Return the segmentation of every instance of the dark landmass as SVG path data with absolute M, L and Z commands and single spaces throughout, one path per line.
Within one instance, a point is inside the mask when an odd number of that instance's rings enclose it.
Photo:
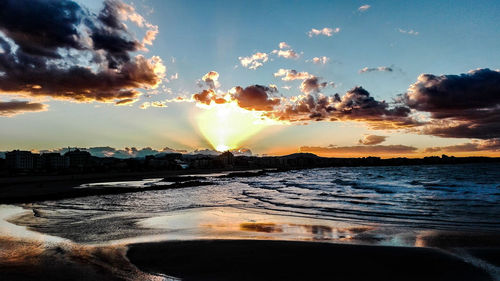
M 488 273 L 438 249 L 379 246 L 368 246 L 324 243 L 246 240 L 203 240 L 201 241 L 182 241 L 136 244 L 130 246 L 127 255 L 130 261 L 143 271 L 151 273 L 159 273 L 187 280 L 343 280 L 380 280 L 391 281 L 410 280 L 447 281 L 492 280 Z
M 217 177 L 222 178 L 227 178 L 246 177 L 255 177 L 264 175 L 268 173 L 275 172 L 284 171 L 282 170 L 262 170 L 258 171 L 249 171 L 235 172 L 231 172 L 227 174 L 219 176 Z
M 19 184 L 17 192 L 5 192 L 5 190 L 0 189 L 0 203 L 5 204 L 26 203 L 49 200 L 59 200 L 64 199 L 100 195 L 106 195 L 139 192 L 157 190 L 161 190 L 181 188 L 208 185 L 213 185 L 213 182 L 209 182 L 197 180 L 188 180 L 184 181 L 178 181 L 168 185 L 151 185 L 139 188 L 121 187 L 117 186 L 109 187 L 96 186 L 81 188 L 72 188 L 86 182 L 75 181 L 47 182 L 45 183 L 51 186 L 49 187 L 51 188 L 45 189 L 35 186 Z
M 224 170 L 277 169 L 281 170 L 328 167 L 390 166 L 417 165 L 459 164 L 476 163 L 500 163 L 500 157 L 458 157 L 442 155 L 441 157 L 436 156 L 420 158 L 394 158 L 382 159 L 378 157 L 346 158 L 336 158 L 322 157 L 309 153 L 297 153 L 284 156 L 235 156 L 229 151 L 216 155 L 171 153 L 146 156 L 147 157 L 125 159 L 109 157 L 96 157 L 85 151 L 72 151 L 62 155 L 57 153 L 35 154 L 28 151 L 17 150 L 6 153 L 6 159 L 0 159 L 0 183 L 9 182 L 9 178 L 17 178 L 39 176 L 72 176 L 118 174 L 149 173 L 153 174 L 168 171 L 211 170 Z

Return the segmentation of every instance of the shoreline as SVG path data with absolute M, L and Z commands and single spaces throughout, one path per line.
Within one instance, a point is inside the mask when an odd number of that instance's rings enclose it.
M 185 280 L 325 280 L 325 276 L 334 276 L 336 280 L 350 281 L 359 280 L 428 280 L 432 281 L 489 280 L 500 280 L 500 247 L 498 243 L 476 244 L 462 243 L 466 241 L 473 242 L 468 236 L 440 236 L 431 239 L 431 247 L 416 247 L 354 244 L 309 241 L 250 239 L 215 239 L 161 240 L 154 242 L 140 242 L 94 245 L 75 242 L 61 238 L 48 239 L 48 235 L 7 222 L 7 218 L 24 212 L 21 207 L 7 207 L 7 211 L 1 219 L 6 223 L 0 236 L 0 272 L 9 280 L 90 280 L 124 280 L 128 281 L 149 280 L 178 280 L 170 276 L 180 277 Z M 26 235 L 12 237 L 22 227 Z M 443 246 L 441 239 L 453 242 Z
M 94 183 L 96 182 L 101 183 L 123 181 L 138 181 L 150 178 L 162 178 L 192 175 L 227 173 L 233 173 L 255 171 L 271 171 L 267 169 L 198 169 L 196 170 L 173 170 L 149 172 L 121 173 L 95 174 L 48 176 L 21 177 L 15 178 L 0 178 L 0 204 L 32 203 L 37 201 L 56 200 L 89 196 L 96 195 L 114 194 L 173 188 L 179 188 L 192 186 L 196 186 L 195 182 L 176 182 L 171 186 L 158 186 L 154 188 L 147 189 L 143 188 L 138 189 L 126 188 L 92 189 L 75 189 L 72 187 L 77 187 L 83 184 Z

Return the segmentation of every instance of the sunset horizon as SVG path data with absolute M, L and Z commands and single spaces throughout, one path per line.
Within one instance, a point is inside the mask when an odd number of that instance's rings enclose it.
M 353 0 L 269 1 L 213 0 L 0 0 L 0 276 L 3 281 L 82 281 L 264 280 L 412 281 L 500 281 L 500 4 L 498 0 Z
M 445 153 L 460 156 L 500 156 L 500 144 L 498 118 L 500 74 L 496 52 L 475 52 L 472 57 L 467 48 L 454 48 L 452 52 L 445 52 L 448 41 L 459 36 L 465 45 L 478 41 L 490 42 L 491 49 L 500 42 L 487 35 L 487 30 L 494 31 L 497 24 L 484 17 L 472 25 L 452 11 L 461 9 L 456 5 L 440 8 L 456 26 L 449 25 L 446 35 L 432 28 L 440 23 L 435 17 L 432 24 L 416 21 L 410 13 L 411 7 L 401 11 L 401 18 L 389 20 L 386 14 L 393 8 L 390 4 L 367 5 L 361 10 L 353 3 L 318 3 L 338 15 L 333 22 L 317 17 L 317 22 L 299 21 L 285 34 L 278 33 L 287 22 L 276 20 L 272 27 L 255 32 L 246 28 L 230 11 L 238 8 L 238 4 L 219 7 L 228 14 L 224 21 L 239 23 L 234 25 L 212 23 L 206 30 L 201 22 L 194 21 L 194 26 L 170 28 L 178 17 L 171 17 L 166 25 L 162 15 L 171 13 L 166 3 L 132 5 L 116 1 L 96 1 L 77 4 L 50 3 L 50 13 L 55 17 L 68 12 L 60 21 L 48 22 L 44 25 L 49 35 L 42 40 L 30 24 L 20 19 L 11 19 L 9 15 L 32 15 L 19 4 L 4 7 L 13 10 L 0 25 L 2 62 L 0 70 L 0 125 L 6 133 L 0 141 L 0 150 L 53 150 L 65 147 L 110 147 L 121 149 L 128 147 L 195 151 L 206 149 L 218 151 L 246 148 L 257 154 L 282 155 L 306 150 L 322 156 L 336 155 L 369 156 L 385 155 L 422 157 Z M 211 58 L 177 46 L 203 45 L 214 54 Z M 378 34 L 370 51 L 360 44 L 361 34 Z M 218 3 L 214 7 L 194 6 L 192 14 L 176 6 L 187 17 L 196 17 L 197 9 L 217 9 Z M 291 15 L 309 13 L 310 9 L 288 9 Z M 485 5 L 475 7 L 478 13 L 491 13 Z M 483 33 L 466 32 L 480 24 Z M 196 36 L 199 28 L 204 29 L 205 36 Z M 253 40 L 257 34 L 269 40 Z M 466 55 L 464 60 L 456 60 L 456 56 Z M 67 28 L 55 28 L 62 22 Z

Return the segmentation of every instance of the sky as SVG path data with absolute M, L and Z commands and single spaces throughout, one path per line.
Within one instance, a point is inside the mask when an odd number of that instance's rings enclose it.
M 0 151 L 19 149 L 41 151 L 72 147 L 101 147 L 111 154 L 124 152 L 134 155 L 140 151 L 179 151 L 249 149 L 255 154 L 281 155 L 297 152 L 310 152 L 326 156 L 355 157 L 372 155 L 384 157 L 404 156 L 415 157 L 446 154 L 500 156 L 500 5 L 495 1 L 189 1 L 138 0 L 134 1 L 8 0 L 0 2 Z

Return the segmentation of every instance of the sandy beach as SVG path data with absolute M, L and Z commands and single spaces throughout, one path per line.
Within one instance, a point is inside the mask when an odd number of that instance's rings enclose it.
M 249 240 L 209 240 L 175 241 L 101 247 L 72 244 L 55 244 L 50 246 L 40 242 L 16 240 L 1 238 L 0 245 L 3 253 L 0 260 L 0 271 L 4 280 L 177 280 L 350 280 L 430 280 L 443 281 L 496 280 L 486 271 L 438 249 L 382 246 L 371 246 L 308 242 Z M 498 250 L 492 254 L 498 256 Z
M 455 257 L 436 249 L 380 246 L 369 246 L 305 242 L 233 240 L 208 240 L 203 241 L 185 241 L 157 243 L 150 243 L 131 245 L 127 255 L 130 261 L 145 271 L 165 274 L 187 280 L 380 280 L 454 280 L 491 280 L 487 273 Z

